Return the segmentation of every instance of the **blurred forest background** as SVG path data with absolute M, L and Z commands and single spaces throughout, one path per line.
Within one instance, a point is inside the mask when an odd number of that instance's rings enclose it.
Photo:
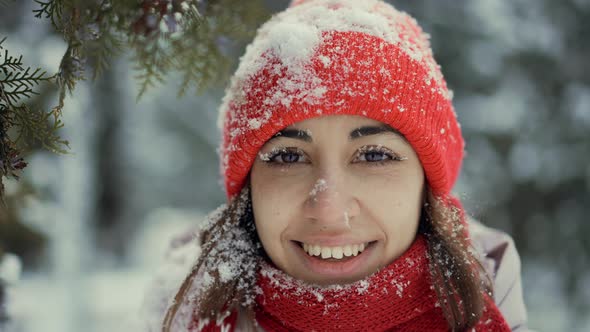
M 65 126 L 60 135 L 71 143 L 70 155 L 58 155 L 36 147 L 25 156 L 28 163 L 19 181 L 5 181 L 7 209 L 0 214 L 0 317 L 0 323 L 22 332 L 131 331 L 137 323 L 134 317 L 146 286 L 160 259 L 170 236 L 198 223 L 201 217 L 224 201 L 218 170 L 217 146 L 220 136 L 215 125 L 225 81 L 198 93 L 190 89 L 184 97 L 178 97 L 179 73 L 172 73 L 165 84 L 156 85 L 135 101 L 139 90 L 132 61 L 124 53 L 98 80 L 82 82 L 67 100 L 63 115 Z M 521 255 L 524 294 L 529 313 L 529 326 L 540 331 L 590 331 L 590 323 L 590 125 L 590 0 L 428 0 L 422 1 L 398 0 L 389 2 L 412 15 L 431 36 L 434 53 L 453 92 L 455 105 L 467 144 L 467 155 L 456 192 L 471 214 L 485 223 L 511 234 Z M 20 0 L 0 8 L 0 39 L 8 37 L 3 46 L 14 54 L 22 54 L 27 64 L 55 73 L 67 45 L 46 21 L 33 18 L 34 1 Z M 236 62 L 248 41 L 219 36 L 216 40 Z M 261 18 L 286 8 L 289 1 L 266 1 Z M 44 90 L 33 102 L 42 106 L 55 103 L 55 95 Z

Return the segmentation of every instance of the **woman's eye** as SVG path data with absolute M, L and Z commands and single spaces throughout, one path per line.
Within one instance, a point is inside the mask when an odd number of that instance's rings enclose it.
M 375 151 L 370 151 L 372 152 L 368 152 L 362 153 L 360 154 L 361 160 L 362 161 L 374 162 L 383 161 L 389 159 L 393 159 L 388 155 L 383 152 Z
M 260 158 L 265 162 L 272 164 L 293 164 L 298 163 L 307 162 L 307 158 L 306 158 L 304 153 L 298 149 L 294 148 L 284 148 L 280 149 L 273 149 L 271 152 L 267 153 L 260 154 Z
M 394 161 L 399 161 L 407 159 L 400 157 L 390 150 L 380 145 L 377 146 L 366 146 L 361 148 L 357 153 L 355 160 L 355 162 L 365 162 L 377 165 Z
M 301 155 L 293 152 L 283 152 L 285 153 L 280 153 L 273 158 L 272 160 L 276 162 L 287 163 L 295 163 L 299 161 L 302 157 Z

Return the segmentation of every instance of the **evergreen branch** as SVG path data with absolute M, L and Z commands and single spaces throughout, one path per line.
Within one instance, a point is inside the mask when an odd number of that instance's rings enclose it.
M 78 80 L 85 80 L 84 73 L 84 60 L 77 55 L 80 51 L 77 47 L 69 45 L 60 63 L 59 71 L 56 75 L 56 82 L 61 90 L 67 90 L 72 93 Z M 60 102 L 63 101 L 60 95 Z
M 16 71 L 23 70 L 22 65 L 22 55 L 18 58 L 8 57 L 8 52 L 6 49 L 5 54 L 5 60 L 4 62 L 0 67 L 3 71 L 3 72 L 7 73 L 9 68 L 10 70 Z
M 222 55 L 214 41 L 209 39 L 212 37 L 208 35 L 207 30 L 204 26 L 202 29 L 204 34 L 200 42 L 202 44 L 198 47 L 190 47 L 190 44 L 178 46 L 177 50 L 182 53 L 177 62 L 174 69 L 183 73 L 178 93 L 178 97 L 182 97 L 191 85 L 196 86 L 197 91 L 201 91 L 209 84 L 220 82 L 222 77 L 225 77 L 229 69 L 229 60 Z
M 38 68 L 32 71 L 31 67 L 23 68 L 22 55 L 17 58 L 8 55 L 8 50 L 5 50 L 4 55 L 4 61 L 0 66 L 1 74 L 5 76 L 0 78 L 0 86 L 2 86 L 3 92 L 3 98 L 6 104 L 8 105 L 17 103 L 21 98 L 29 98 L 33 95 L 37 94 L 33 89 L 34 87 L 51 78 L 46 75 L 46 72 Z M 12 90 L 8 90 L 7 88 L 12 88 Z M 2 42 L 6 39 L 4 38 Z
M 41 7 L 33 10 L 34 16 L 37 18 L 49 18 L 52 24 L 57 31 L 62 31 L 61 25 L 63 10 L 62 5 L 59 0 L 50 0 L 46 2 L 39 0 L 33 0 Z
M 181 73 L 178 96 L 183 96 L 192 85 L 201 91 L 209 84 L 227 77 L 230 61 L 224 54 L 222 40 L 237 40 L 250 38 L 258 24 L 267 16 L 260 0 L 245 1 L 237 0 L 182 0 L 116 0 L 34 0 L 37 6 L 33 11 L 34 16 L 40 19 L 49 19 L 53 27 L 62 35 L 68 46 L 61 60 L 58 72 L 50 77 L 40 69 L 32 69 L 24 65 L 22 56 L 12 58 L 7 50 L 0 53 L 0 199 L 3 195 L 2 177 L 15 175 L 15 171 L 26 166 L 14 142 L 36 143 L 56 153 L 67 153 L 68 142 L 57 135 L 59 129 L 63 127 L 61 116 L 67 92 L 72 93 L 78 81 L 84 80 L 85 63 L 93 64 L 93 79 L 107 68 L 111 60 L 125 48 L 132 49 L 139 88 L 137 99 L 141 98 L 148 90 L 164 83 L 167 74 L 173 71 Z M 43 81 L 54 79 L 59 89 L 59 103 L 47 112 L 30 110 L 24 102 L 37 94 L 36 87 Z M 14 141 L 7 135 L 10 128 L 15 128 L 19 136 Z M 6 38 L 0 40 L 0 52 L 4 42 Z M 0 0 L 0 4 L 6 4 L 7 0 Z
M 69 142 L 60 138 L 57 134 L 58 130 L 63 127 L 63 123 L 60 118 L 61 114 L 52 110 L 48 112 L 37 111 L 33 111 L 24 104 L 20 106 L 16 107 L 14 122 L 18 135 L 14 142 L 21 142 L 26 148 L 35 143 L 39 143 L 44 148 L 55 153 L 66 154 L 69 152 L 63 148 L 65 147 L 69 148 Z
M 17 171 L 23 169 L 27 165 L 21 156 L 21 149 L 17 147 L 17 143 L 23 141 L 37 142 L 46 149 L 58 153 L 66 153 L 64 146 L 68 147 L 68 142 L 60 138 L 57 133 L 62 126 L 59 109 L 55 108 L 48 112 L 31 112 L 24 102 L 19 107 L 15 104 L 39 94 L 35 89 L 43 82 L 52 80 L 56 76 L 48 76 L 46 72 L 39 68 L 34 69 L 23 65 L 22 55 L 17 58 L 7 55 L 9 51 L 5 50 L 0 69 L 0 199 L 4 196 L 2 178 L 11 177 L 18 179 Z M 8 131 L 14 128 L 19 135 L 15 141 L 8 135 Z M 3 38 L 0 42 L 0 51 L 2 48 L 2 44 L 7 38 Z
M 167 52 L 168 48 L 165 44 L 165 40 L 161 39 L 149 40 L 142 38 L 135 38 L 132 42 L 135 48 L 135 52 L 134 59 L 136 62 L 134 69 L 139 72 L 135 77 L 139 81 L 139 91 L 136 99 L 139 100 L 149 88 L 155 87 L 157 83 L 165 83 L 165 75 L 173 66 L 173 56 Z
M 96 40 L 95 47 L 86 53 L 92 54 L 91 57 L 93 65 L 93 75 L 92 79 L 94 80 L 110 67 L 110 61 L 118 55 L 122 53 L 124 49 L 125 42 L 112 31 L 106 30 L 109 27 L 105 27 L 99 38 Z
M 18 103 L 22 98 L 29 98 L 33 96 L 31 95 L 36 95 L 40 94 L 30 88 L 29 88 L 24 85 L 22 85 L 10 91 L 6 90 L 5 93 L 9 103 L 14 104 Z
M 46 72 L 41 70 L 40 68 L 35 69 L 33 73 L 29 73 L 31 69 L 29 66 L 24 72 L 18 73 L 10 72 L 4 79 L 0 79 L 0 83 L 2 83 L 8 86 L 17 88 L 21 86 L 32 87 L 50 79 L 50 77 L 46 76 Z
M 190 86 L 196 86 L 197 91 L 202 91 L 207 85 L 220 82 L 229 75 L 230 61 L 223 53 L 219 40 L 229 37 L 244 38 L 253 35 L 257 24 L 265 17 L 261 1 L 254 1 L 254 6 L 242 5 L 243 12 L 234 12 L 233 8 L 240 5 L 240 1 L 231 0 L 201 2 L 202 12 L 192 3 L 184 7 L 179 16 L 168 13 L 159 16 L 151 11 L 148 17 L 142 16 L 133 25 L 136 37 L 131 40 L 132 47 L 135 51 L 135 60 L 139 65 L 135 67 L 141 72 L 137 77 L 141 80 L 137 99 L 140 99 L 147 89 L 154 85 L 154 75 L 158 74 L 158 81 L 162 81 L 165 74 L 174 71 L 182 73 L 182 79 L 179 86 L 178 97 L 183 96 Z M 154 49 L 153 45 L 167 45 L 167 52 L 162 52 L 158 48 Z M 171 57 L 172 61 L 154 61 L 158 58 Z M 253 9 L 253 14 L 248 11 Z M 245 31 L 240 33 L 234 31 Z
M 0 68 L 6 76 L 7 74 L 8 76 L 8 71 L 9 69 L 13 71 L 19 71 L 23 70 L 22 55 L 17 58 L 8 55 L 8 50 L 5 50 L 4 55 L 4 61 L 1 65 L 0 63 Z
M 153 64 L 149 64 L 145 63 L 148 65 L 143 66 L 140 64 L 135 67 L 135 69 L 141 72 L 135 76 L 135 79 L 139 81 L 139 90 L 136 98 L 137 102 L 144 94 L 150 88 L 155 87 L 157 83 L 164 83 L 165 81 L 164 75 L 159 68 L 164 67 Z
M 9 128 L 13 125 L 14 114 L 11 109 L 8 98 L 4 92 L 2 85 L 0 85 L 0 203 L 4 205 L 4 190 L 3 177 L 12 177 L 18 179 L 15 171 L 22 169 L 27 165 L 20 156 L 19 152 L 15 147 L 15 145 L 9 137 L 7 133 Z
M 44 2 L 39 0 L 33 0 L 38 4 L 39 4 L 41 8 L 33 10 L 34 16 L 37 18 L 42 18 L 43 14 L 45 14 L 45 18 L 49 18 L 53 17 L 54 10 L 53 1 Z

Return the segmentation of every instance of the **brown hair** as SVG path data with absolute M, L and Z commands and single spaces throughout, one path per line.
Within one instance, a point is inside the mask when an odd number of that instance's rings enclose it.
M 464 331 L 472 327 L 480 320 L 485 306 L 484 291 L 492 295 L 492 284 L 480 261 L 476 257 L 472 249 L 465 226 L 466 218 L 464 211 L 455 205 L 450 198 L 446 199 L 435 197 L 430 190 L 427 190 L 426 200 L 419 226 L 418 232 L 426 236 L 428 247 L 429 266 L 435 291 L 448 324 L 452 331 Z
M 171 325 L 181 304 L 188 299 L 189 291 L 199 273 L 210 273 L 213 281 L 202 288 L 197 299 L 199 320 L 207 321 L 214 320 L 233 311 L 244 311 L 254 325 L 253 296 L 257 272 L 260 260 L 267 258 L 256 233 L 249 190 L 246 188 L 223 209 L 220 214 L 212 219 L 200 234 L 202 252 L 192 271 L 184 280 L 164 318 L 162 332 L 170 332 Z M 479 320 L 485 307 L 483 291 L 491 292 L 491 283 L 482 266 L 471 251 L 467 234 L 463 227 L 464 212 L 450 202 L 434 196 L 427 187 L 424 206 L 417 232 L 427 237 L 429 265 L 435 291 L 439 302 L 451 331 L 463 331 L 475 325 Z M 214 267 L 221 262 L 228 262 L 237 252 L 241 252 L 241 256 L 231 262 L 236 266 L 235 278 L 222 278 Z

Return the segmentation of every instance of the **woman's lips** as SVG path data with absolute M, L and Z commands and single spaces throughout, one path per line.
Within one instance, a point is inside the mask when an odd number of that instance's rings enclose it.
M 293 241 L 294 248 L 301 260 L 305 268 L 306 268 L 311 272 L 320 276 L 338 279 L 352 277 L 359 274 L 359 273 L 366 265 L 373 251 L 377 241 L 369 242 L 362 252 L 360 252 L 355 256 L 344 257 L 339 259 L 332 258 L 326 259 L 322 259 L 321 256 L 312 256 L 305 252 L 301 244 L 301 243 Z

